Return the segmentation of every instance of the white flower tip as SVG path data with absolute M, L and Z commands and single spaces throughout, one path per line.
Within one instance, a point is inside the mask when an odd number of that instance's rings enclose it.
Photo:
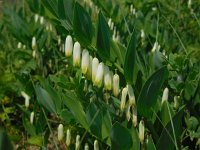
M 34 118 L 34 112 L 31 112 L 30 117 L 30 123 L 33 124 Z
M 66 57 L 70 57 L 72 55 L 73 43 L 72 37 L 69 35 L 66 37 L 65 44 L 65 53 Z

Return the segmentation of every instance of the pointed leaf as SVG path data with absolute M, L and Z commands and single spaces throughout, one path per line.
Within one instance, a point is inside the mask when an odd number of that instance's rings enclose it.
M 160 90 L 168 73 L 168 71 L 166 67 L 162 67 L 162 68 L 158 70 L 152 75 L 150 77 L 146 82 L 143 87 L 140 93 L 138 100 L 138 111 L 140 115 L 147 118 L 151 118 L 152 112 L 152 110 L 156 104 L 157 98 Z
M 47 91 L 39 86 L 38 84 L 35 89 L 37 97 L 38 103 L 42 105 L 44 107 L 50 112 L 56 113 L 56 110 L 55 105 L 52 99 Z
M 77 39 L 81 44 L 81 45 L 86 46 L 88 46 L 91 42 L 93 34 L 92 29 L 92 24 L 91 19 L 87 11 L 77 2 L 75 3 L 74 12 L 73 27 L 75 35 Z
M 100 12 L 99 11 L 98 20 L 98 26 L 97 37 L 97 41 L 96 45 L 98 54 L 103 61 L 105 61 L 109 59 L 110 57 L 110 33 L 108 25 L 102 13 Z
M 117 122 L 113 125 L 110 135 L 112 147 L 110 148 L 113 150 L 130 150 L 132 147 L 133 142 L 132 137 L 128 129 L 127 129 Z
M 125 57 L 124 68 L 124 75 L 127 83 L 132 84 L 133 84 L 134 69 L 135 65 L 136 49 L 136 36 L 135 32 L 133 32 L 128 46 Z
M 0 130 L 0 150 L 13 150 L 13 147 L 10 140 L 7 135 L 5 131 Z

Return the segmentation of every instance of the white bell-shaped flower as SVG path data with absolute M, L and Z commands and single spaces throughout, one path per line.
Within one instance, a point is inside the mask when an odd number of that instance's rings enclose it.
M 32 39 L 32 49 L 35 50 L 36 48 L 36 38 L 34 36 Z
M 92 79 L 92 63 L 93 57 L 91 55 L 89 61 L 89 66 L 87 70 L 86 75 L 87 79 L 90 80 Z
M 120 81 L 119 76 L 120 75 L 116 74 L 113 76 L 113 87 L 112 85 L 113 91 L 113 95 L 116 97 L 118 97 L 119 93 L 120 89 L 119 91 L 119 79 Z
M 139 139 L 142 144 L 143 144 L 144 140 L 144 131 L 145 133 L 144 121 L 142 119 L 139 124 Z
M 72 55 L 73 45 L 73 41 L 71 36 L 69 34 L 66 38 L 65 43 L 65 55 L 66 57 L 70 57 Z
M 80 148 L 80 135 L 77 135 L 76 137 L 75 150 L 79 150 Z
M 17 47 L 18 49 L 22 48 L 22 43 L 20 42 L 19 41 Z
M 126 99 L 128 92 L 128 91 L 127 87 L 126 87 L 122 89 L 121 101 L 120 106 L 121 111 L 124 111 L 126 103 Z
M 165 88 L 163 92 L 161 105 L 165 102 L 163 101 L 168 101 L 168 99 L 169 89 L 167 88 Z
M 24 97 L 25 101 L 25 107 L 28 108 L 30 104 L 30 97 L 26 92 L 22 91 L 21 92 L 22 97 Z
M 94 150 L 99 150 L 99 148 L 98 141 L 96 139 L 94 142 Z
M 84 49 L 82 52 L 82 56 L 81 65 L 81 69 L 83 74 L 86 74 L 89 67 L 90 58 L 88 50 Z
M 58 141 L 61 141 L 63 138 L 64 137 L 63 126 L 62 124 L 59 124 L 58 129 Z
M 30 123 L 33 124 L 34 120 L 34 112 L 31 112 L 30 117 Z
M 101 87 L 102 85 L 104 74 L 104 63 L 102 62 L 100 63 L 99 64 L 97 70 L 95 81 L 95 84 L 94 85 L 98 86 L 96 87 Z
M 112 72 L 110 71 L 108 66 L 104 66 L 104 86 L 106 90 L 112 90 Z
M 137 110 L 136 106 L 132 106 L 132 118 L 133 126 L 136 127 L 137 125 Z
M 74 43 L 73 52 L 73 66 L 80 67 L 81 57 L 81 47 L 79 43 L 80 42 L 76 42 Z
M 70 129 L 67 130 L 66 139 L 66 145 L 69 147 L 71 143 L 71 133 Z
M 135 105 L 135 97 L 132 86 L 129 84 L 127 84 L 128 93 L 129 97 L 129 103 L 130 107 L 131 105 Z
M 99 63 L 99 61 L 95 56 L 92 61 L 92 81 L 94 84 L 95 80 L 97 71 Z

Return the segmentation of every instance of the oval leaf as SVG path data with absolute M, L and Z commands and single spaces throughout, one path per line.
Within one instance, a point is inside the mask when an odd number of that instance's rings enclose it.
M 127 129 L 117 122 L 113 125 L 113 126 L 111 130 L 110 136 L 111 140 L 111 147 L 112 145 L 111 149 L 114 150 L 130 150 L 132 147 L 133 142 L 132 137 L 130 133 Z
M 54 104 L 52 99 L 49 94 L 46 90 L 42 88 L 38 85 L 39 86 L 36 86 L 35 90 L 36 92 L 38 103 L 42 105 L 44 107 L 50 112 L 56 113 L 56 111 L 55 104 Z
M 151 76 L 146 82 L 143 87 L 140 93 L 138 100 L 138 111 L 141 116 L 145 117 L 150 118 L 152 114 L 152 109 L 156 104 L 157 98 L 160 90 L 168 73 L 167 69 L 166 67 L 162 67 L 162 68 L 158 70 L 152 75 Z
M 93 34 L 92 29 L 92 24 L 91 19 L 89 15 L 85 9 L 77 2 L 75 4 L 74 12 L 73 27 L 75 35 L 77 39 L 81 44 L 81 45 L 86 46 L 88 46 L 91 42 Z
M 110 57 L 110 33 L 108 25 L 102 13 L 100 12 L 99 11 L 98 20 L 98 25 L 97 29 L 98 27 L 97 36 L 97 41 L 96 45 L 98 54 L 103 61 L 105 61 L 109 59 Z
M 133 84 L 134 68 L 135 63 L 136 51 L 136 36 L 135 32 L 133 32 L 129 43 L 125 57 L 124 68 L 124 75 L 127 83 L 132 84 Z

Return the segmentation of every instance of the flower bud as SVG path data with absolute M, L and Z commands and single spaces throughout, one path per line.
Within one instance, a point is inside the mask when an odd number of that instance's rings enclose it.
M 59 124 L 58 129 L 58 141 L 61 141 L 63 138 L 64 137 L 63 126 L 62 124 Z
M 39 15 L 37 13 L 36 15 L 35 13 L 34 18 L 35 23 L 37 23 L 38 19 L 39 19 Z
M 104 86 L 106 90 L 111 90 L 112 88 L 112 73 L 109 69 L 108 66 L 104 66 Z
M 79 150 L 80 148 L 80 135 L 77 135 L 76 137 L 75 150 Z
M 58 39 L 58 45 L 61 45 L 61 37 L 59 35 L 57 41 Z
M 35 58 L 36 58 L 36 50 L 33 50 L 32 53 L 32 57 Z
M 129 104 L 126 111 L 126 116 L 128 123 L 131 117 L 130 109 L 131 107 Z
M 89 146 L 88 143 L 85 143 L 84 150 L 89 150 Z
M 36 38 L 34 36 L 32 39 L 32 49 L 35 50 L 36 48 Z
M 20 42 L 19 41 L 17 47 L 18 49 L 22 48 L 22 43 Z
M 95 81 L 97 70 L 99 64 L 99 60 L 95 57 L 94 59 L 93 57 L 92 64 L 92 81 L 94 84 Z
M 66 145 L 69 147 L 71 143 L 71 133 L 69 129 L 67 130 L 66 141 Z
M 192 4 L 192 0 L 188 0 L 188 8 L 191 9 Z
M 89 61 L 89 66 L 87 70 L 86 75 L 87 79 L 90 80 L 92 79 L 92 61 L 93 59 L 91 55 Z
M 131 105 L 135 105 L 135 97 L 132 86 L 129 84 L 127 84 L 128 93 L 129 97 L 129 103 L 130 107 Z
M 72 37 L 69 35 L 66 37 L 65 44 L 65 55 L 66 57 L 70 57 L 72 55 L 73 43 Z
M 81 47 L 79 43 L 80 42 L 76 42 L 74 43 L 73 52 L 73 66 L 79 67 L 80 66 L 81 56 Z
M 96 139 L 94 142 L 94 150 L 99 150 L 99 148 L 98 141 Z
M 113 95 L 116 97 L 118 97 L 119 93 L 119 75 L 117 74 L 116 73 L 113 77 Z
M 81 69 L 83 74 L 86 74 L 89 67 L 89 64 L 90 58 L 88 50 L 84 49 L 82 53 L 82 58 L 81 65 Z
M 132 121 L 135 128 L 137 125 L 137 108 L 134 106 L 132 106 L 132 114 L 133 112 Z
M 180 104 L 180 96 L 174 96 L 174 108 L 177 109 L 179 108 Z
M 169 91 L 168 88 L 165 88 L 163 92 L 161 106 L 164 102 L 165 101 L 169 100 L 168 99 L 168 95 Z
M 104 63 L 102 62 L 100 63 L 99 64 L 97 70 L 95 81 L 94 85 L 98 86 L 96 87 L 101 87 L 102 85 L 103 78 L 104 74 Z
M 34 112 L 31 112 L 30 117 L 30 123 L 33 124 L 34 118 Z
M 145 38 L 145 34 L 143 28 L 141 31 L 141 38 L 144 39 Z
M 121 100 L 120 107 L 121 111 L 124 111 L 126 103 L 126 98 L 128 91 L 127 87 L 125 87 L 125 89 L 124 87 L 122 91 Z
M 139 139 L 142 144 L 143 144 L 144 140 L 144 132 L 145 128 L 144 127 L 144 123 L 142 119 L 139 124 Z
M 30 103 L 30 96 L 26 93 L 23 91 L 21 91 L 22 98 L 23 96 L 25 100 L 25 107 L 28 108 Z
M 40 24 L 43 25 L 44 23 L 44 17 L 42 15 L 40 18 Z

